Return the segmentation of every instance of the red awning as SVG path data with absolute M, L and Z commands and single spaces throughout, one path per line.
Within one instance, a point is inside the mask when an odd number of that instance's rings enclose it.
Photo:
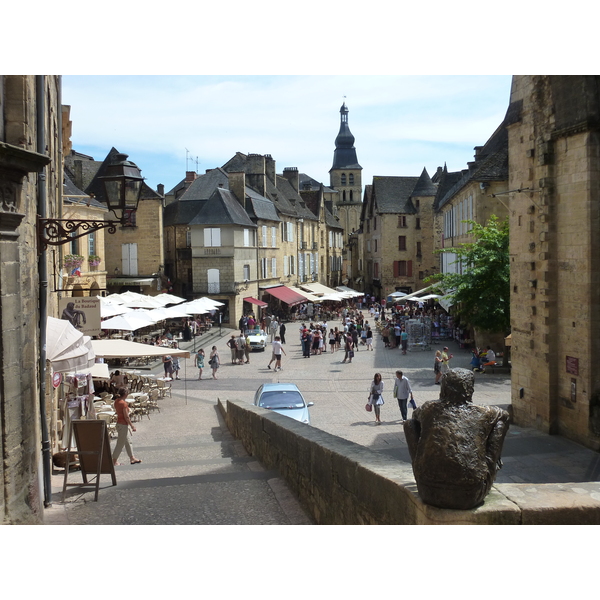
M 256 305 L 260 307 L 266 307 L 269 305 L 268 304 L 260 300 L 250 297 L 245 297 L 242 301 L 247 302 Z
M 279 299 L 290 306 L 302 303 L 307 302 L 307 298 L 295 292 L 289 288 L 285 286 L 276 286 L 278 287 L 269 288 L 264 291 L 270 294 Z

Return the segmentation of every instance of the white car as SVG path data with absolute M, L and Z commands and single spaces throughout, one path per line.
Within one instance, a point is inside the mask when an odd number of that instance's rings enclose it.
M 258 350 L 259 351 L 264 351 L 267 345 L 267 335 L 264 330 L 260 329 L 255 329 L 251 330 L 246 330 L 245 335 L 249 340 L 252 351 Z
M 314 404 L 313 402 L 307 403 L 296 385 L 291 383 L 267 383 L 260 386 L 255 394 L 253 405 L 268 409 L 296 420 L 310 425 L 310 416 L 308 408 Z

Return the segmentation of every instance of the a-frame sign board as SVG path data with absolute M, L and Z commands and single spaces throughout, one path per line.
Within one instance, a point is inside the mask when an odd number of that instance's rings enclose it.
M 72 420 L 71 425 L 73 434 L 75 438 L 76 449 L 67 448 L 66 464 L 63 489 L 63 501 L 64 503 L 67 486 L 95 487 L 95 501 L 98 500 L 99 487 L 101 474 L 110 474 L 112 479 L 112 486 L 117 485 L 115 472 L 111 454 L 108 430 L 104 420 Z M 67 483 L 70 462 L 74 456 L 78 457 L 84 484 Z M 88 475 L 92 476 L 88 482 Z

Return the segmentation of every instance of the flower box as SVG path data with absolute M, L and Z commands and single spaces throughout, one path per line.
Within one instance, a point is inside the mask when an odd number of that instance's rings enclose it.
M 63 266 L 66 270 L 70 272 L 78 268 L 82 265 L 84 261 L 84 257 L 79 255 L 74 255 L 66 255 L 63 261 Z

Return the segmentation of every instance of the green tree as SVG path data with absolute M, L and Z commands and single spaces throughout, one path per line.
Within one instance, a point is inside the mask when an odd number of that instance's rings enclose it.
M 508 219 L 501 221 L 493 214 L 485 226 L 472 221 L 463 221 L 472 225 L 471 233 L 475 241 L 451 248 L 443 249 L 438 252 L 454 252 L 457 257 L 457 261 L 463 264 L 463 273 L 450 273 L 438 275 L 432 278 L 453 300 L 455 305 L 454 312 L 462 321 L 483 332 L 507 332 L 510 328 L 510 274 L 509 251 L 509 232 Z

